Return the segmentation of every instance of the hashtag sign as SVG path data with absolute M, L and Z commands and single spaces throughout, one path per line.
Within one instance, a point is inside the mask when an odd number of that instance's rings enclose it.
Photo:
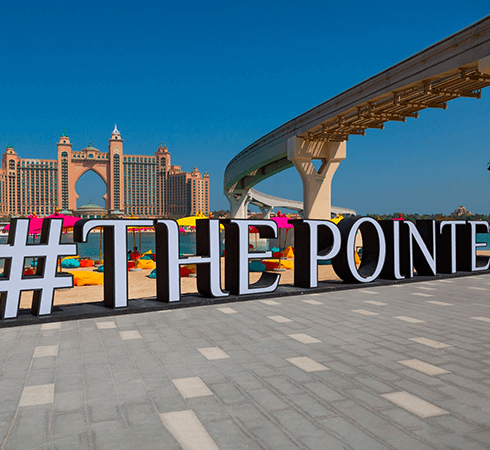
M 27 244 L 30 219 L 12 219 L 7 245 L 0 245 L 0 259 L 5 259 L 4 273 L 0 280 L 0 314 L 2 319 L 15 318 L 18 314 L 20 299 L 22 291 L 34 291 L 31 312 L 36 315 L 44 315 L 51 314 L 55 288 L 73 288 L 73 278 L 71 274 L 57 274 L 57 261 L 59 256 L 69 256 L 77 254 L 77 245 L 61 243 L 62 219 L 48 219 L 44 220 L 39 244 Z M 23 275 L 25 258 L 39 258 L 35 275 Z

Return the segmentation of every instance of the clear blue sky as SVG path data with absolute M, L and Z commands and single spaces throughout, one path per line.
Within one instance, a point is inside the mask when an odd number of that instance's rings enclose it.
M 2 20 L 0 53 L 1 69 L 0 147 L 10 142 L 21 157 L 54 158 L 60 133 L 65 129 L 76 149 L 84 148 L 90 142 L 104 152 L 115 122 L 123 135 L 125 153 L 146 154 L 154 152 L 161 140 L 167 142 L 174 163 L 189 171 L 195 166 L 211 175 L 211 209 L 229 209 L 222 191 L 223 173 L 227 163 L 246 146 L 286 121 L 489 14 L 490 6 L 481 1 L 466 1 L 455 9 L 448 1 L 374 2 L 359 1 L 343 2 L 310 1 L 184 2 L 151 1 L 143 2 L 54 2 L 41 2 L 3 2 L 0 7 Z M 361 214 L 394 212 L 449 213 L 461 204 L 476 213 L 490 214 L 490 173 L 484 169 L 490 157 L 490 87 L 480 100 L 461 99 L 450 102 L 447 110 L 423 111 L 419 119 L 387 124 L 385 131 L 369 130 L 364 137 L 352 136 L 347 145 L 347 157 L 334 176 L 332 204 L 356 209 Z M 266 193 L 302 200 L 302 184 L 294 168 L 255 186 Z M 101 205 L 105 186 L 95 175 L 85 175 L 77 185 L 80 205 L 92 198 Z

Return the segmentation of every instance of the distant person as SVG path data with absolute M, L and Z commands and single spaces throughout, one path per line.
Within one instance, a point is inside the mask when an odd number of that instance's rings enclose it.
M 140 258 L 141 256 L 138 251 L 138 247 L 134 246 L 136 247 L 133 247 L 133 251 L 130 256 L 130 259 L 134 261 Z

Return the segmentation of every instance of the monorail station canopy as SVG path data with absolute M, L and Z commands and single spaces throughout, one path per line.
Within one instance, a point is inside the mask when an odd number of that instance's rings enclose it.
M 351 135 L 365 135 L 367 129 L 383 129 L 386 122 L 419 118 L 419 111 L 430 108 L 446 109 L 449 101 L 459 98 L 480 98 L 482 89 L 490 85 L 490 15 L 483 19 L 338 95 L 284 124 L 255 142 L 238 154 L 227 166 L 224 176 L 224 191 L 230 202 L 233 216 L 242 217 L 247 192 L 259 182 L 294 165 L 301 175 L 303 182 L 304 217 L 309 218 L 325 219 L 330 217 L 330 187 L 333 174 L 340 163 L 346 156 L 346 143 Z M 322 160 L 322 167 L 317 171 L 311 162 L 312 158 Z

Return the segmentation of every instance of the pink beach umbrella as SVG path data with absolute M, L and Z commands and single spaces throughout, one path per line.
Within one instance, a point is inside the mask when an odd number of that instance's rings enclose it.
M 56 218 L 62 218 L 63 220 L 63 228 L 72 228 L 76 222 L 80 220 L 80 218 L 78 217 L 73 216 L 69 215 L 64 215 L 59 213 L 55 213 L 45 217 L 45 219 Z
M 293 228 L 293 224 L 292 226 L 288 221 L 289 219 L 287 216 L 283 215 L 279 216 L 279 214 L 277 217 L 273 217 L 271 220 L 275 221 L 277 224 L 279 229 L 288 229 Z
M 42 225 L 43 220 L 35 216 L 28 216 L 29 220 L 30 218 L 29 229 L 29 235 L 37 235 L 41 233 Z M 10 229 L 10 224 L 8 224 L 2 229 L 2 233 L 8 233 Z

